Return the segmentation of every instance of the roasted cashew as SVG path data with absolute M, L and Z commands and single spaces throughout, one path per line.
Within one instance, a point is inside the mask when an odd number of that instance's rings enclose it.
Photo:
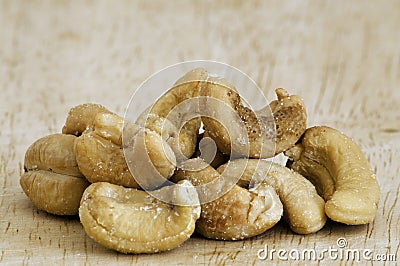
M 84 190 L 90 184 L 82 175 L 78 168 L 73 150 L 74 142 L 76 137 L 72 135 L 57 134 L 53 134 L 40 139 L 33 143 L 28 149 L 25 155 L 24 167 L 26 172 L 21 177 L 20 184 L 25 194 L 29 197 L 36 207 L 50 213 L 60 215 L 74 215 L 78 214 L 79 203 Z
M 276 141 L 275 154 L 278 154 L 294 146 L 295 144 L 300 138 L 306 129 L 306 122 L 307 118 L 306 109 L 303 100 L 299 96 L 295 95 L 290 95 L 285 89 L 280 88 L 276 89 L 277 100 L 273 101 L 268 105 L 273 114 L 275 124 L 276 132 Z M 255 112 L 259 115 L 266 111 L 262 110 Z
M 79 170 L 73 148 L 76 137 L 72 135 L 60 134 L 52 134 L 35 141 L 27 150 L 25 156 L 24 166 L 26 170 L 43 170 L 52 171 L 56 173 L 69 175 L 78 177 L 82 177 L 82 174 Z
M 325 200 L 325 211 L 328 217 L 335 221 L 351 225 L 356 225 L 369 223 L 374 219 L 378 206 L 380 195 L 380 190 L 374 174 L 371 169 L 367 160 L 358 146 L 352 139 L 332 128 L 324 126 L 319 126 L 307 129 L 299 144 L 284 153 L 292 160 L 288 165 L 293 169 L 308 178 L 316 187 L 318 192 Z
M 263 183 L 255 188 L 241 187 L 235 184 L 230 191 L 213 201 L 201 204 L 201 214 L 196 226 L 196 231 L 208 238 L 226 240 L 238 240 L 252 237 L 263 233 L 275 225 L 280 219 L 283 212 L 283 208 L 278 196 L 272 187 Z M 179 174 L 172 177 L 172 180 L 177 181 L 182 179 L 186 179 L 196 186 L 200 186 L 208 183 L 220 178 L 220 174 L 210 165 L 202 169 L 194 171 L 182 170 Z M 202 159 L 197 158 L 188 160 L 187 162 L 194 163 Z M 215 191 L 209 190 L 204 193 L 215 193 Z M 214 189 L 218 192 L 218 186 Z
M 87 104 L 82 104 L 75 107 L 71 108 L 68 114 L 65 124 L 62 129 L 62 134 L 72 134 L 78 136 L 82 134 L 86 130 L 92 130 L 94 122 L 95 116 L 99 113 L 113 113 L 101 105 L 90 103 L 85 103 Z
M 106 113 L 99 113 L 94 120 L 94 131 L 83 133 L 75 142 L 75 151 L 78 164 L 81 171 L 90 182 L 107 182 L 128 187 L 138 188 L 140 186 L 132 175 L 125 158 L 123 150 L 122 133 L 124 125 L 124 119 L 114 114 Z M 136 124 L 126 123 L 127 134 L 134 140 L 142 139 L 142 142 L 146 141 L 146 146 L 142 149 L 133 151 L 136 155 L 126 159 L 139 161 L 147 159 L 142 155 L 147 153 L 152 164 L 162 177 L 167 178 L 171 176 L 175 169 L 174 155 L 168 144 L 164 143 L 160 135 L 150 130 L 142 128 Z M 149 183 L 152 175 L 149 172 Z
M 26 172 L 21 176 L 20 183 L 23 190 L 37 208 L 56 215 L 77 215 L 81 198 L 84 191 L 90 184 L 86 179 L 78 177 L 54 173 L 49 171 L 39 170 L 31 171 Z
M 298 96 L 294 95 L 290 96 L 284 89 L 277 89 L 276 93 L 278 97 L 278 101 L 273 101 L 270 105 L 256 112 L 243 105 L 240 95 L 236 91 L 233 85 L 231 85 L 224 79 L 209 78 L 206 85 L 201 88 L 199 95 L 214 99 L 203 101 L 201 107 L 208 115 L 202 117 L 205 129 L 216 142 L 220 150 L 224 153 L 240 157 L 244 156 L 254 158 L 267 158 L 272 157 L 293 146 L 306 129 L 306 113 L 303 101 Z M 270 129 L 276 126 L 276 132 Z M 228 106 L 232 111 L 226 110 Z
M 208 76 L 206 69 L 198 68 L 188 72 L 182 77 L 176 81 L 172 88 L 163 95 L 158 100 L 139 116 L 135 123 L 158 132 L 163 138 L 172 148 L 178 161 L 183 161 L 192 156 L 196 147 L 198 132 L 201 125 L 201 118 L 192 116 L 197 110 L 193 99 L 198 96 L 199 89 Z
M 160 201 L 143 191 L 131 188 L 127 188 L 103 182 L 95 183 L 88 187 L 84 193 L 79 210 L 79 215 L 83 226 L 87 234 L 97 242 L 108 248 L 127 253 L 154 253 L 173 249 L 180 245 L 191 236 L 195 228 L 195 223 L 200 214 L 200 208 L 197 194 L 189 182 L 185 181 L 172 192 L 171 199 L 180 201 L 183 204 L 189 206 L 175 206 Z
M 223 165 L 216 170 L 221 173 L 225 171 L 241 171 L 241 169 L 245 169 L 238 183 L 239 186 L 245 187 L 251 184 L 256 187 L 258 184 L 263 183 L 274 188 L 278 195 L 283 205 L 284 211 L 283 216 L 290 226 L 291 230 L 299 234 L 307 234 L 317 232 L 325 225 L 326 217 L 324 207 L 325 203 L 323 199 L 319 196 L 311 182 L 299 174 L 283 166 L 266 161 L 254 159 L 237 159 Z M 227 167 L 229 163 L 230 168 Z

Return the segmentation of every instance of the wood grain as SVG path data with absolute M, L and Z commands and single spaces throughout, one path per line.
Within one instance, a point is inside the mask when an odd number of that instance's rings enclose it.
M 335 248 L 338 237 L 346 238 L 349 248 L 370 249 L 376 253 L 395 254 L 400 263 L 400 206 L 398 201 L 400 188 L 400 111 L 400 27 L 400 1 L 383 1 L 376 3 L 369 1 L 182 1 L 38 1 L 13 1 L 1 0 L 0 5 L 0 80 L 1 99 L 0 114 L 0 264 L 109 264 L 113 263 L 136 264 L 260 264 L 288 264 L 276 257 L 273 261 L 257 259 L 257 251 L 266 246 L 277 249 L 299 249 L 314 248 L 319 251 L 330 246 Z M 283 222 L 263 235 L 245 241 L 227 242 L 207 240 L 195 235 L 178 249 L 155 255 L 124 255 L 105 249 L 87 237 L 77 218 L 60 218 L 37 210 L 23 193 L 19 185 L 19 177 L 23 167 L 24 152 L 33 141 L 47 134 L 60 131 L 69 108 L 82 102 L 98 102 L 122 114 L 130 96 L 143 80 L 156 71 L 173 63 L 195 59 L 210 59 L 228 63 L 251 75 L 272 100 L 274 87 L 283 87 L 304 97 L 309 117 L 309 126 L 323 124 L 338 128 L 359 143 L 376 173 L 382 192 L 378 213 L 373 223 L 365 226 L 347 226 L 330 222 L 318 233 L 306 236 L 293 234 Z M 330 265 L 334 264 L 353 265 L 354 260 L 332 261 L 328 259 L 321 261 L 288 261 L 293 263 Z M 395 262 L 361 261 L 368 265 L 395 265 Z

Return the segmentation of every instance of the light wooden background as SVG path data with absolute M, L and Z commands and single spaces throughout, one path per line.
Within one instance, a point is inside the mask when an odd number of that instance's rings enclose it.
M 0 260 L 0 264 L 104 264 L 108 263 L 169 264 L 281 264 L 289 263 L 278 259 L 261 261 L 257 257 L 257 251 L 265 246 L 278 249 L 336 247 L 336 240 L 340 237 L 346 238 L 349 248 L 371 249 L 376 253 L 395 254 L 400 264 L 399 237 L 400 206 L 398 201 L 400 185 L 400 1 L 392 1 L 149 1 L 11 1 L 0 1 Z M 365 226 L 346 226 L 330 222 L 318 233 L 306 236 L 293 234 L 283 222 L 261 236 L 246 241 L 226 242 L 208 240 L 195 236 L 178 249 L 157 255 L 124 255 L 105 249 L 87 237 L 77 218 L 61 218 L 47 214 L 34 208 L 19 186 L 19 177 L 22 170 L 24 152 L 33 141 L 47 134 L 60 131 L 69 108 L 82 102 L 98 102 L 122 114 L 133 91 L 152 73 L 173 63 L 195 59 L 209 59 L 221 61 L 237 67 L 254 78 L 271 99 L 275 87 L 283 87 L 302 96 L 306 102 L 309 115 L 309 125 L 322 124 L 333 126 L 353 137 L 361 146 L 376 173 L 382 192 L 378 213 L 374 222 Z M 351 265 L 353 261 L 337 261 L 323 260 L 321 265 L 342 264 Z M 310 264 L 318 262 L 299 262 Z M 361 264 L 373 264 L 365 261 Z

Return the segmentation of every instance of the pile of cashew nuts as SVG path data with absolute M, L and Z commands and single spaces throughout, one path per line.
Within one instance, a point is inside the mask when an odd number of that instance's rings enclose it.
M 161 97 L 141 114 L 133 124 L 98 104 L 83 104 L 70 109 L 62 133 L 49 135 L 34 142 L 27 150 L 20 183 L 23 190 L 37 208 L 56 215 L 78 215 L 87 235 L 105 247 L 126 253 L 155 253 L 176 248 L 189 238 L 195 231 L 207 238 L 223 240 L 239 240 L 263 234 L 283 218 L 293 232 L 300 234 L 314 233 L 324 227 L 328 217 L 334 221 L 350 225 L 366 224 L 374 220 L 380 196 L 379 186 L 366 158 L 353 140 L 335 129 L 325 126 L 306 127 L 306 109 L 301 98 L 282 89 L 276 89 L 277 99 L 256 112 L 245 105 L 235 87 L 223 78 L 211 76 L 205 69 L 199 68 L 189 72 L 181 78 Z M 285 166 L 266 160 L 282 153 L 289 158 Z

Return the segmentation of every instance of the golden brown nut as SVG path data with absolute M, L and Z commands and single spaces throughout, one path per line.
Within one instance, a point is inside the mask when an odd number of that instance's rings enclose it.
M 283 166 L 266 161 L 255 159 L 237 159 L 223 165 L 216 170 L 220 173 L 226 171 L 235 172 L 244 170 L 238 184 L 242 186 L 248 186 L 252 183 L 254 187 L 261 182 L 274 188 L 278 195 L 283 205 L 284 211 L 284 217 L 293 231 L 299 234 L 307 234 L 317 232 L 324 226 L 327 219 L 325 213 L 324 207 L 325 203 L 323 199 L 319 196 L 311 182 L 299 174 Z
M 211 202 L 205 202 L 204 199 L 208 193 L 219 193 L 221 184 L 211 185 L 209 190 L 205 191 L 199 195 L 202 205 L 201 215 L 196 225 L 196 231 L 208 238 L 226 240 L 236 240 L 243 239 L 258 235 L 273 227 L 280 219 L 282 215 L 283 208 L 278 196 L 273 188 L 265 184 L 261 184 L 255 188 L 242 187 L 235 185 L 226 193 Z M 201 186 L 220 178 L 220 174 L 210 165 L 200 170 L 193 171 L 187 170 L 182 171 L 181 177 L 172 177 L 176 182 L 178 178 L 184 178 L 190 181 L 194 186 Z M 202 159 L 191 159 L 187 161 L 193 163 Z
M 80 171 L 77 164 L 73 148 L 76 137 L 72 135 L 58 134 L 53 134 L 42 138 L 33 143 L 28 149 L 25 155 L 24 167 L 26 172 L 21 176 L 20 185 L 25 193 L 38 208 L 53 214 L 62 215 L 74 215 L 78 214 L 79 202 L 84 190 L 89 184 Z
M 83 192 L 90 183 L 84 178 L 54 173 L 49 171 L 39 170 L 31 171 L 26 172 L 21 176 L 20 183 L 23 190 L 37 208 L 56 215 L 77 215 L 78 213 L 79 205 Z
M 69 175 L 73 176 L 82 177 L 82 174 L 79 170 L 76 160 L 73 148 L 76 137 L 72 135 L 58 134 L 51 134 L 36 141 L 27 149 L 25 156 L 24 166 L 26 170 L 45 170 L 52 171 L 56 173 Z
M 275 123 L 276 131 L 276 148 L 275 154 L 278 154 L 294 146 L 295 144 L 300 138 L 306 129 L 306 121 L 307 117 L 306 110 L 303 100 L 299 96 L 295 95 L 291 95 L 285 90 L 281 88 L 277 88 L 276 92 L 278 100 L 272 101 L 269 105 L 270 110 L 272 111 Z M 263 109 L 258 112 L 263 112 Z
M 206 97 L 201 103 L 201 109 L 205 110 L 205 114 L 202 118 L 206 132 L 215 140 L 220 150 L 225 154 L 230 154 L 236 157 L 267 158 L 271 157 L 293 146 L 306 129 L 306 113 L 303 101 L 296 95 L 289 96 L 287 92 L 283 89 L 276 89 L 278 100 L 273 102 L 268 106 L 256 112 L 243 105 L 240 95 L 236 91 L 233 85 L 230 85 L 226 80 L 222 79 L 209 78 L 206 85 L 201 88 L 199 95 Z M 276 135 L 273 127 L 276 126 Z
M 175 206 L 160 201 L 143 191 L 119 186 L 103 182 L 99 182 L 89 186 L 83 195 L 79 212 L 81 222 L 86 232 L 92 239 L 106 247 L 125 253 L 154 253 L 173 249 L 180 245 L 190 237 L 195 228 L 195 223 L 199 216 L 200 212 L 199 202 L 195 191 L 189 182 L 185 182 L 179 187 L 174 189 L 171 195 L 172 199 L 185 203 L 190 206 Z
M 289 166 L 309 179 L 316 187 L 318 192 L 322 195 L 326 202 L 325 207 L 325 211 L 328 217 L 335 221 L 352 225 L 365 224 L 370 222 L 374 219 L 377 209 L 380 196 L 379 186 L 371 169 L 367 160 L 357 145 L 348 137 L 336 130 L 332 128 L 324 126 L 319 126 L 307 129 L 300 143 L 285 153 L 292 161 Z
M 108 182 L 119 185 L 137 188 L 141 185 L 137 181 L 137 176 L 133 176 L 125 159 L 122 140 L 122 133 L 124 125 L 124 120 L 115 114 L 101 113 L 96 116 L 94 123 L 94 131 L 85 133 L 78 138 L 75 143 L 75 149 L 76 157 L 80 170 L 90 182 Z M 165 143 L 158 134 L 150 130 L 142 129 L 138 126 L 133 124 L 126 124 L 126 140 L 136 142 L 138 145 L 146 143 L 145 147 L 140 146 L 139 148 L 133 149 L 125 147 L 129 162 L 134 159 L 144 169 L 140 169 L 143 175 L 148 176 L 149 183 L 154 175 L 155 170 L 163 177 L 167 178 L 171 176 L 175 169 L 174 155 L 168 144 Z M 151 162 L 150 170 L 143 167 Z
M 93 129 L 93 125 L 95 117 L 98 113 L 113 113 L 101 105 L 90 103 L 85 103 L 87 104 L 82 104 L 75 107 L 71 108 L 68 114 L 65 124 L 62 129 L 62 134 L 72 134 L 77 136 L 81 135 L 84 131 L 89 129 Z

